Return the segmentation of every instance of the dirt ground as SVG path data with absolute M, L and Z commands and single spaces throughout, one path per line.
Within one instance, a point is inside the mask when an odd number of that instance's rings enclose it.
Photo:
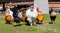
M 0 14 L 0 18 L 4 18 L 5 15 L 4 14 Z

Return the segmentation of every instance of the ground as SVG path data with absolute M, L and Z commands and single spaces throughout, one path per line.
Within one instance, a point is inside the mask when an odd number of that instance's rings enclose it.
M 15 26 L 13 25 L 5 24 L 5 22 L 4 15 L 1 15 L 0 13 L 0 33 L 60 33 L 60 14 L 57 14 L 57 18 L 56 19 L 55 24 L 49 24 L 50 20 L 49 15 L 45 15 L 44 14 L 45 18 L 43 22 L 43 24 L 35 26 L 27 26 L 26 27 L 25 22 L 21 22 L 22 26 L 13 27 Z

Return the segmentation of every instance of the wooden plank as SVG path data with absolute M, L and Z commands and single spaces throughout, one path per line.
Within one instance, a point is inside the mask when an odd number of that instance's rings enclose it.
M 31 5 L 35 3 L 33 2 L 22 2 L 18 3 L 8 3 L 5 5 Z

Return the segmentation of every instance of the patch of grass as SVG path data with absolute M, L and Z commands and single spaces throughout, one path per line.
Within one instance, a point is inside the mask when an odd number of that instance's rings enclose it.
M 51 15 L 47 14 L 43 16 L 45 16 L 44 22 L 48 22 L 52 20 L 50 20 L 50 16 Z M 55 22 L 60 22 L 60 14 L 58 14 L 57 13 Z
M 4 18 L 0 18 L 0 33 L 60 33 L 60 14 L 58 14 L 56 18 L 56 19 L 55 23 L 57 24 L 48 24 L 49 21 L 50 23 L 50 16 L 49 15 L 45 15 L 44 14 L 45 18 L 43 22 L 43 24 L 46 24 L 50 26 L 54 29 L 55 29 L 56 27 L 57 31 L 53 30 L 47 30 L 40 28 L 39 28 L 36 26 L 27 26 L 25 25 L 14 27 L 14 25 L 5 24 L 5 19 Z M 23 22 L 22 23 L 23 25 Z

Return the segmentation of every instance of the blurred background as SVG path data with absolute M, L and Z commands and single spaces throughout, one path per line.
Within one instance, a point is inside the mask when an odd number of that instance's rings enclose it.
M 16 5 L 18 9 L 23 8 L 21 7 L 26 8 L 27 8 L 32 5 L 34 4 L 34 0 L 0 0 L 0 13 L 4 13 L 6 5 L 7 6 L 9 6 L 14 7 L 12 6 Z M 55 7 L 57 9 L 57 13 L 60 13 L 60 0 L 48 0 L 49 4 L 49 8 L 51 8 L 52 5 L 54 9 Z

